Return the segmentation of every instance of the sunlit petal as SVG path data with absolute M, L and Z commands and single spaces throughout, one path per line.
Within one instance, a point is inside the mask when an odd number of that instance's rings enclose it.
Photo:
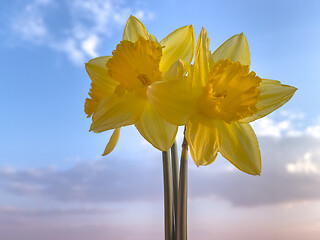
M 171 65 L 179 59 L 183 60 L 189 65 L 193 57 L 194 51 L 195 39 L 194 34 L 194 30 L 192 25 L 182 27 L 176 30 L 163 39 L 160 43 L 163 48 L 162 57 L 159 68 L 163 75 L 167 72 Z
M 240 170 L 249 174 L 255 175 L 259 175 L 261 171 L 261 159 L 259 147 L 257 139 L 255 134 L 253 130 L 249 124 L 242 124 L 234 122 L 229 124 L 222 121 L 216 120 L 215 123 L 218 129 L 221 140 L 220 151 L 222 155 L 236 167 Z
M 158 112 L 157 112 L 149 101 L 147 101 L 143 112 L 139 120 L 134 124 L 142 136 L 148 141 L 156 148 L 162 151 L 167 151 L 172 145 L 175 139 L 178 128 L 177 126 L 170 123 L 163 119 Z
M 115 88 L 118 83 L 111 78 L 108 73 L 108 70 L 106 66 L 107 61 L 112 57 L 109 56 L 105 56 L 103 57 L 99 57 L 91 60 L 87 63 L 85 65 L 88 74 L 92 80 L 91 87 L 89 94 L 90 98 L 87 98 L 85 104 L 85 111 L 89 118 L 95 111 L 96 111 L 97 107 L 105 96 L 113 93 Z
M 157 39 L 154 35 L 150 34 L 149 33 L 149 38 L 150 40 L 158 43 Z
M 196 98 L 192 95 L 191 88 L 187 79 L 184 75 L 184 69 L 185 69 L 181 60 L 179 60 L 173 64 L 167 73 L 165 77 L 166 80 L 155 83 L 148 87 L 147 95 L 149 99 L 156 109 L 165 119 L 174 124 L 178 125 L 182 125 L 186 124 L 188 117 L 196 110 L 195 108 Z
M 274 80 L 263 79 L 261 84 L 259 88 L 260 92 L 257 105 L 256 106 L 258 110 L 253 116 L 242 119 L 240 122 L 247 123 L 263 117 L 267 115 L 280 107 L 290 100 L 297 89 L 291 86 L 282 84 L 278 81 Z
M 110 153 L 111 153 L 111 152 L 115 147 L 118 141 L 120 132 L 120 128 L 116 128 L 113 132 L 113 134 L 111 136 L 102 156 L 104 156 Z
M 129 92 L 124 95 L 120 97 L 116 93 L 110 96 L 106 96 L 102 101 L 98 107 L 96 112 L 93 116 L 92 120 L 93 120 L 90 130 L 96 132 L 100 132 L 132 124 L 136 122 L 139 118 L 143 110 L 146 100 L 134 92 Z
M 228 58 L 232 61 L 237 62 L 238 60 L 241 64 L 246 65 L 250 65 L 250 56 L 249 49 L 246 37 L 243 33 L 242 33 L 232 37 L 223 43 L 212 55 L 213 59 L 215 62 L 221 60 L 227 59 Z
M 211 164 L 215 159 L 217 155 L 219 143 L 219 136 L 216 128 L 212 123 L 212 127 L 205 124 L 203 122 L 200 115 L 195 115 L 187 122 L 185 136 L 189 145 L 191 155 L 194 161 L 197 166 Z
M 107 67 L 106 66 L 107 61 L 112 57 L 110 56 L 102 56 L 104 57 L 99 57 L 91 60 L 87 63 L 85 65 L 86 70 L 92 81 L 95 87 L 99 89 L 102 93 L 106 95 L 112 93 L 113 93 L 115 88 L 118 83 L 109 76 Z
M 191 71 L 190 72 L 190 78 L 194 92 L 196 92 L 200 93 L 203 86 L 205 86 L 207 82 L 208 75 L 210 71 L 209 63 L 210 59 L 209 60 L 210 55 L 209 46 L 210 41 L 204 28 L 202 28 L 201 32 L 198 39 L 196 48 L 194 64 Z
M 176 80 L 179 78 L 180 78 L 186 74 L 188 70 L 188 65 L 183 60 L 179 59 L 171 65 L 169 69 L 164 76 L 163 75 L 162 81 L 169 81 Z
M 149 89 L 147 93 L 149 99 L 162 116 L 166 118 L 170 122 L 178 125 L 182 125 L 186 124 L 188 117 L 196 110 L 195 106 L 196 104 L 195 99 L 191 93 L 190 95 L 190 89 L 187 85 L 187 82 L 185 78 L 181 78 L 180 80 L 156 83 L 152 85 Z
M 123 40 L 127 40 L 133 42 L 137 41 L 139 38 L 140 35 L 146 39 L 149 39 L 149 35 L 144 25 L 135 17 L 131 15 L 128 19 L 124 30 L 123 36 Z

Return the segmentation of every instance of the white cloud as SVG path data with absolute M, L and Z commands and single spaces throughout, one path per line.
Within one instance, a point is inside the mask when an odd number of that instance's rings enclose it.
M 258 120 L 252 123 L 252 125 L 257 135 L 264 136 L 270 136 L 277 137 L 281 137 L 283 131 L 288 130 L 290 126 L 290 122 L 286 120 L 284 121 L 279 122 L 275 122 L 273 119 L 266 117 L 263 118 Z
M 191 158 L 190 160 L 189 177 L 189 193 L 190 199 L 204 199 L 211 197 L 229 202 L 236 206 L 252 207 L 261 205 L 282 204 L 316 200 L 320 200 L 320 194 L 317 190 L 320 182 L 320 139 L 306 135 L 295 137 L 286 136 L 278 137 L 259 137 L 262 159 L 262 176 L 251 176 L 241 172 L 220 156 L 209 166 L 196 168 Z M 135 202 L 144 201 L 154 202 L 161 199 L 163 193 L 162 184 L 162 164 L 160 152 L 154 151 L 146 155 L 145 148 L 136 157 L 125 155 L 119 159 L 113 159 L 111 155 L 106 159 L 101 159 L 93 161 L 83 161 L 77 162 L 70 169 L 55 169 L 49 168 L 16 170 L 8 167 L 0 169 L 0 184 L 3 190 L 17 196 L 27 196 L 39 199 L 48 199 L 66 203 L 119 203 L 127 201 Z
M 42 10 L 49 6 L 52 2 L 49 0 L 37 0 L 32 2 L 25 6 L 25 8 L 19 15 L 14 17 L 14 21 L 12 22 L 12 26 L 13 30 L 17 32 L 21 38 L 38 43 L 47 38 L 48 34 L 47 26 L 45 25 L 44 20 L 42 14 Z
M 139 10 L 140 11 L 135 12 L 134 14 L 137 18 L 142 19 L 152 19 L 154 18 L 154 14 L 151 12 L 147 12 Z
M 67 54 L 67 55 L 72 62 L 78 65 L 80 65 L 84 63 L 86 58 L 85 53 L 76 45 L 78 45 L 77 41 L 73 38 L 67 38 L 61 43 L 52 45 L 54 48 Z
M 249 207 L 261 205 L 283 204 L 307 201 L 320 200 L 320 193 L 317 189 L 320 183 L 320 139 L 311 135 L 305 130 L 309 128 L 298 129 L 296 120 L 285 119 L 278 123 L 274 120 L 268 120 L 266 125 L 271 129 L 275 128 L 274 134 L 264 136 L 258 135 L 262 158 L 262 172 L 260 177 L 251 176 L 241 172 L 220 156 L 209 166 L 197 168 L 190 157 L 189 180 L 190 199 L 213 197 L 230 202 L 234 205 Z M 91 161 L 77 161 L 68 169 L 51 168 L 31 169 L 0 168 L 0 185 L 3 190 L 18 197 L 25 196 L 55 200 L 60 202 L 101 203 L 116 203 L 128 201 L 136 202 L 143 201 L 156 201 L 160 199 L 163 193 L 162 186 L 162 169 L 161 152 L 148 148 L 141 147 L 135 155 L 125 154 L 111 155 Z M 183 128 L 179 128 L 178 137 L 178 148 L 182 141 Z M 291 130 L 299 130 L 301 134 L 294 136 L 288 134 Z
M 305 117 L 303 113 L 295 112 L 295 113 L 287 111 L 280 111 L 277 113 L 273 113 L 272 116 L 280 116 L 281 120 L 279 121 L 274 120 L 274 117 L 268 116 L 257 120 L 251 123 L 252 126 L 258 136 L 269 136 L 278 138 L 283 137 L 297 137 L 306 135 L 311 136 L 315 138 L 320 138 L 320 118 L 312 125 L 304 127 L 303 121 Z
M 13 14 L 11 25 L 13 31 L 19 39 L 39 45 L 45 45 L 52 49 L 60 51 L 66 54 L 74 64 L 81 65 L 90 58 L 96 57 L 107 53 L 99 53 L 98 49 L 102 45 L 103 40 L 111 36 L 115 30 L 122 28 L 130 14 L 136 14 L 141 19 L 152 19 L 154 14 L 147 10 L 139 8 L 127 1 L 107 0 L 72 0 L 65 2 L 46 0 L 34 0 L 26 5 L 15 14 Z M 50 22 L 50 17 L 55 18 L 63 15 L 63 19 L 70 19 L 66 22 L 55 20 L 54 23 Z
M 312 161 L 312 153 L 308 152 L 304 155 L 304 156 L 302 160 L 298 161 L 295 163 L 291 163 L 287 164 L 287 170 L 289 173 L 296 174 L 302 174 L 300 173 L 307 174 L 318 174 L 319 172 L 319 166 L 317 166 L 316 162 Z
M 96 49 L 99 43 L 99 37 L 96 35 L 92 35 L 82 42 L 82 48 L 89 56 L 95 58 L 93 57 L 98 57 L 97 49 Z
M 314 125 L 316 126 L 311 126 L 306 129 L 306 132 L 310 135 L 315 137 L 320 138 L 320 125 Z
M 279 114 L 282 116 L 291 120 L 299 119 L 303 119 L 305 118 L 305 114 L 301 112 L 295 112 L 283 110 L 281 110 Z

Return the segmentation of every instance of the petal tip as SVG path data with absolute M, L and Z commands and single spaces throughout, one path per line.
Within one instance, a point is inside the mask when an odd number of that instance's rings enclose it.
M 252 173 L 252 175 L 257 176 L 261 176 L 261 169 L 257 171 L 258 172 Z
M 137 18 L 131 14 L 128 19 L 129 20 L 133 19 L 136 20 Z
M 93 122 L 90 127 L 89 132 L 95 132 L 95 128 Z

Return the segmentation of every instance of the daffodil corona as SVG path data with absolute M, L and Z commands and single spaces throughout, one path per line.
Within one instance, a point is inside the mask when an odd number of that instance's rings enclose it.
M 224 60 L 221 60 L 214 64 L 211 71 L 208 75 L 208 79 L 206 85 L 202 88 L 202 92 L 197 101 L 197 108 L 198 112 L 211 119 L 220 119 L 230 123 L 233 121 L 237 121 L 245 117 L 251 116 L 258 111 L 256 105 L 258 101 L 259 93 L 258 88 L 261 82 L 260 78 L 256 76 L 254 72 L 249 72 L 249 67 L 245 65 L 242 65 L 238 62 L 232 62 L 228 59 Z
M 152 35 L 149 34 L 144 26 L 139 20 L 130 15 L 123 34 L 123 39 L 112 53 L 112 56 L 100 57 L 89 61 L 86 65 L 87 72 L 92 80 L 91 88 L 89 94 L 90 98 L 86 99 L 85 108 L 88 117 L 92 117 L 92 124 L 90 130 L 97 132 L 101 132 L 112 129 L 115 129 L 105 150 L 104 155 L 110 153 L 115 146 L 118 140 L 120 131 L 120 127 L 134 124 L 142 136 L 155 147 L 160 150 L 165 151 L 169 149 L 173 143 L 177 132 L 177 126 L 168 122 L 163 118 L 159 114 L 149 100 L 147 93 L 149 87 L 158 82 L 167 81 L 171 80 L 176 74 L 172 69 L 177 69 L 173 65 L 178 59 L 182 59 L 187 65 L 190 64 L 194 53 L 194 31 L 191 25 L 177 29 L 160 42 Z
M 202 28 L 197 44 L 194 63 L 189 69 L 188 78 L 181 75 L 172 81 L 164 82 L 159 82 L 149 87 L 147 94 L 149 98 L 161 115 L 173 124 L 186 125 L 185 136 L 189 144 L 191 155 L 196 165 L 207 165 L 213 162 L 219 152 L 240 170 L 253 175 L 261 174 L 261 160 L 258 142 L 254 132 L 249 123 L 270 113 L 285 104 L 294 94 L 297 89 L 274 80 L 261 79 L 253 71 L 249 72 L 250 56 L 247 41 L 243 34 L 236 35 L 229 39 L 212 54 L 209 50 L 209 41 L 206 30 Z M 189 67 L 182 61 L 178 61 L 174 66 L 178 69 L 185 69 Z

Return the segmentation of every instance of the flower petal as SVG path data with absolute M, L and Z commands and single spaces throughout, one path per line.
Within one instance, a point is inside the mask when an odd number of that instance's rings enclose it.
M 111 78 L 108 73 L 108 68 L 107 70 L 106 64 L 111 57 L 112 56 L 102 56 L 104 57 L 99 57 L 91 60 L 87 63 L 85 65 L 86 70 L 94 85 L 100 91 L 104 94 L 106 95 L 114 92 L 115 87 L 119 84 L 119 83 Z
M 133 92 L 128 92 L 120 97 L 116 93 L 110 96 L 106 96 L 102 101 L 98 107 L 96 112 L 93 116 L 92 120 L 93 120 L 90 130 L 96 132 L 100 132 L 132 124 L 136 122 L 139 118 L 143 110 L 146 100 L 145 98 L 140 97 L 137 93 Z
M 220 152 L 224 157 L 236 167 L 240 170 L 246 173 L 254 175 L 260 175 L 261 169 L 261 159 L 259 147 L 257 139 L 255 134 L 253 130 L 249 124 L 240 124 L 236 122 L 233 122 L 229 124 L 223 121 L 216 120 L 215 123 L 218 129 L 219 133 L 221 137 Z
M 202 118 L 204 118 L 199 115 L 195 115 L 187 122 L 185 136 L 190 147 L 190 152 L 192 157 L 194 161 L 197 166 L 211 164 L 215 159 L 217 155 L 219 147 L 219 138 L 217 128 L 208 126 L 208 125 L 203 123 Z
M 162 58 L 160 63 L 159 68 L 163 75 L 167 72 L 171 65 L 179 59 L 181 59 L 189 65 L 193 57 L 194 51 L 195 39 L 194 34 L 194 30 L 192 25 L 182 27 L 176 30 L 170 34 L 159 43 L 163 46 Z
M 147 93 L 148 98 L 153 105 L 160 114 L 168 121 L 174 124 L 179 125 L 185 125 L 189 116 L 195 111 L 196 98 L 192 94 L 190 85 L 188 84 L 187 77 L 184 76 L 182 64 L 179 59 L 175 64 L 173 64 L 169 70 L 166 75 L 167 79 L 171 78 L 176 80 L 159 81 L 149 86 Z M 169 72 L 173 74 L 171 76 L 167 76 Z M 176 66 L 176 70 L 172 69 Z M 177 75 L 174 77 L 175 73 Z
M 246 65 L 250 65 L 250 56 L 249 49 L 246 37 L 243 33 L 241 33 L 230 38 L 221 45 L 212 55 L 214 62 L 221 60 L 227 59 L 228 58 L 232 61 L 237 62 L 238 60 L 241 64 Z
M 111 136 L 102 156 L 108 155 L 115 147 L 118 141 L 120 132 L 120 128 L 116 128 L 113 132 L 113 134 Z
M 149 39 L 149 35 L 144 25 L 135 17 L 131 15 L 128 19 L 124 30 L 123 36 L 123 40 L 127 40 L 133 42 L 137 41 L 139 38 L 140 35 L 146 39 Z
M 167 151 L 172 145 L 175 139 L 178 128 L 177 126 L 170 123 L 163 119 L 160 115 L 155 109 L 149 101 L 147 101 L 143 112 L 139 120 L 134 124 L 142 136 L 156 148 L 162 151 Z
M 176 80 L 182 77 L 186 74 L 188 70 L 188 66 L 183 60 L 179 59 L 171 65 L 169 69 L 163 77 L 161 81 L 171 81 Z
M 204 28 L 202 28 L 197 42 L 197 46 L 196 48 L 194 64 L 191 71 L 190 72 L 190 78 L 192 86 L 195 92 L 200 93 L 202 89 L 202 87 L 206 85 L 207 81 L 207 78 L 210 71 L 210 66 L 209 68 L 210 62 L 210 56 L 209 45 L 210 41 Z
M 253 116 L 245 118 L 239 121 L 242 123 L 248 123 L 265 116 L 279 108 L 291 99 L 297 88 L 287 85 L 282 84 L 278 81 L 274 80 L 262 79 L 262 82 L 259 87 L 260 93 L 257 105 L 258 112 L 253 115 Z
M 85 66 L 88 74 L 92 81 L 90 90 L 89 94 L 90 98 L 87 98 L 85 104 L 85 112 L 89 118 L 96 110 L 102 99 L 107 95 L 113 94 L 115 87 L 118 83 L 111 78 L 108 73 L 108 70 L 106 66 L 107 61 L 112 57 L 108 56 L 103 56 L 105 57 L 100 57 L 90 60 Z
M 149 34 L 149 38 L 150 40 L 158 43 L 158 42 L 157 38 L 153 35 Z

